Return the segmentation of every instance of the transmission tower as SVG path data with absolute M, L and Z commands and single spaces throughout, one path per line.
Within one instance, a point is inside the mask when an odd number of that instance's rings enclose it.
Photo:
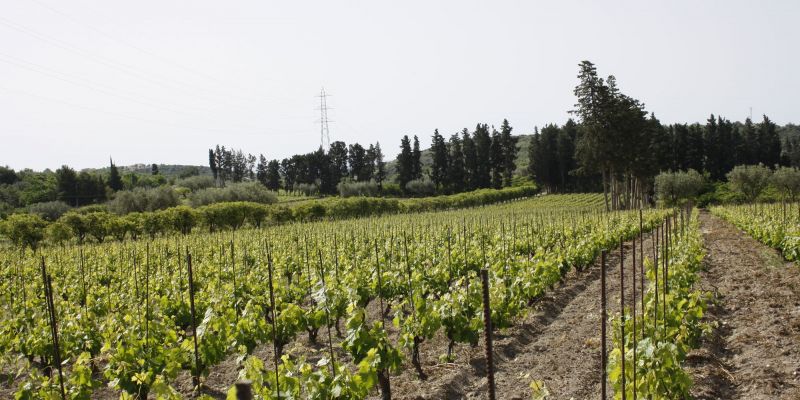
M 319 121 L 320 125 L 320 146 L 324 149 L 322 150 L 327 150 L 330 146 L 329 122 L 333 122 L 328 119 L 328 112 L 329 108 L 327 105 L 327 99 L 330 95 L 326 94 L 324 87 L 321 90 L 319 97 L 320 101 L 320 105 L 319 109 L 320 113 L 320 117 Z

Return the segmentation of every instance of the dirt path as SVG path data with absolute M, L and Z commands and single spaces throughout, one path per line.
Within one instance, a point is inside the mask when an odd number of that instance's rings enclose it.
M 535 310 L 523 321 L 512 328 L 495 335 L 495 354 L 497 399 L 528 399 L 531 395 L 530 383 L 534 380 L 543 380 L 553 399 L 600 399 L 600 266 L 599 261 L 583 272 L 571 271 L 562 284 L 550 291 L 535 306 Z M 393 380 L 393 396 L 402 399 L 487 399 L 487 384 L 484 370 L 483 341 L 477 348 L 470 350 L 468 355 L 447 366 L 448 372 L 435 374 L 426 381 L 421 381 L 405 372 Z M 607 286 L 609 315 L 619 311 L 619 248 L 610 252 L 608 259 Z M 626 305 L 632 302 L 632 275 L 631 242 L 625 243 Z M 649 237 L 645 242 L 645 255 L 653 253 Z M 637 293 L 640 289 L 640 275 L 637 269 Z
M 689 359 L 695 382 L 693 393 L 698 399 L 800 399 L 800 271 L 795 264 L 785 263 L 777 252 L 759 243 L 728 223 L 704 211 L 700 217 L 702 231 L 707 250 L 706 269 L 702 274 L 703 289 L 714 293 L 716 305 L 710 308 L 707 317 L 710 321 L 716 321 L 718 325 L 711 337 L 705 341 L 701 349 L 692 353 Z

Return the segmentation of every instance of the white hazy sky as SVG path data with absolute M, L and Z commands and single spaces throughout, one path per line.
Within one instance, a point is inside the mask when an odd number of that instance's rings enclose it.
M 426 147 L 434 128 L 447 135 L 480 122 L 497 125 L 507 117 L 518 133 L 530 133 L 536 125 L 565 122 L 573 105 L 578 62 L 592 60 L 602 75 L 615 74 L 622 90 L 644 102 L 664 122 L 701 122 L 711 112 L 736 120 L 765 113 L 778 123 L 797 122 L 799 88 L 800 1 L 352 1 L 192 1 L 0 0 L 0 163 L 16 168 L 100 167 L 112 156 L 117 164 L 154 163 L 207 164 L 207 149 L 217 143 L 273 158 L 314 150 L 319 144 L 318 95 L 322 86 L 330 93 L 331 140 L 366 143 L 380 141 L 388 159 L 395 157 L 402 134 L 418 134 Z

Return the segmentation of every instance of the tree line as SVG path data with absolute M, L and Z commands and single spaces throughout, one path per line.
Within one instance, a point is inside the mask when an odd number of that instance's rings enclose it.
M 595 65 L 585 60 L 579 66 L 579 83 L 573 92 L 578 100 L 572 113 L 578 121 L 570 120 L 562 126 L 549 125 L 534 133 L 530 144 L 528 173 L 546 190 L 552 192 L 578 190 L 594 186 L 602 187 L 608 209 L 620 209 L 640 206 L 651 199 L 655 175 L 662 171 L 693 170 L 705 172 L 713 181 L 724 180 L 728 172 L 738 165 L 764 164 L 770 166 L 791 165 L 794 151 L 800 153 L 800 141 L 781 140 L 776 125 L 765 115 L 759 124 L 747 119 L 744 123 L 734 122 L 712 114 L 705 124 L 681 124 L 663 125 L 653 114 L 646 111 L 643 103 L 621 92 L 613 75 L 604 79 L 598 76 Z
M 407 134 L 401 139 L 400 152 L 395 166 L 396 172 L 392 194 L 423 192 L 430 194 L 458 193 L 483 188 L 499 188 L 511 185 L 516 166 L 517 148 L 517 138 L 511 135 L 512 128 L 508 121 L 504 120 L 499 131 L 484 124 L 479 124 L 471 134 L 465 127 L 462 132 L 453 134 L 447 141 L 436 129 L 433 134 L 430 150 L 432 161 L 429 168 L 423 165 L 419 139 L 416 135 L 411 139 Z M 251 154 L 217 145 L 208 151 L 210 168 L 216 182 L 222 187 L 227 181 L 238 182 L 247 179 L 256 180 L 271 190 L 306 191 L 309 187 L 314 192 L 325 195 L 344 194 L 344 188 L 351 183 L 369 183 L 374 185 L 379 193 L 384 191 L 389 171 L 379 142 L 365 147 L 358 143 L 348 144 L 342 141 L 334 141 L 326 151 L 321 147 L 312 153 L 299 154 L 280 160 L 275 159 L 269 160 L 262 154 L 257 157 Z

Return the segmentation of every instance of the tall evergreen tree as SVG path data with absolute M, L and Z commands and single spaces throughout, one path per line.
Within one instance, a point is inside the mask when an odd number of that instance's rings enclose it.
M 401 140 L 401 151 L 397 159 L 397 181 L 401 188 L 401 190 L 405 190 L 405 185 L 414 178 L 413 156 L 410 141 L 407 134 Z
M 418 138 L 415 134 L 414 137 L 412 155 L 412 175 L 413 179 L 422 179 L 422 173 L 421 152 Z
M 75 170 L 65 165 L 55 171 L 56 181 L 56 187 L 58 199 L 66 203 L 74 206 L 78 206 L 78 193 L 77 174 Z
M 350 175 L 348 164 L 348 148 L 344 141 L 336 141 L 331 143 L 329 149 L 328 154 L 331 161 L 332 169 L 332 179 L 337 185 L 341 179 Z
M 464 180 L 466 190 L 473 190 L 479 187 L 478 170 L 478 164 L 477 153 L 475 143 L 468 130 L 465 127 L 462 132 L 462 147 L 463 151 L 465 175 Z
M 442 135 L 439 134 L 438 129 L 436 129 L 432 137 L 432 142 L 430 150 L 432 155 L 432 163 L 430 175 L 433 182 L 438 189 L 449 184 L 448 177 L 448 151 L 446 143 Z
M 503 185 L 507 186 L 511 186 L 514 173 L 516 167 L 517 149 L 516 145 L 517 143 L 517 139 L 511 135 L 513 129 L 510 125 L 507 119 L 504 119 L 501 128 L 501 137 L 503 157 L 502 173 L 503 177 Z
M 772 168 L 780 163 L 781 149 L 781 142 L 778 134 L 776 125 L 764 114 L 762 122 L 758 125 L 759 156 L 760 160 L 759 161 Z
M 492 128 L 492 131 L 490 147 L 490 158 L 491 180 L 491 186 L 496 189 L 502 188 L 503 183 L 503 175 L 505 167 L 504 146 L 501 135 L 496 129 Z
M 386 164 L 384 160 L 384 156 L 381 149 L 379 142 L 376 142 L 375 147 L 375 162 L 374 179 L 378 186 L 381 191 L 383 188 L 383 182 L 385 181 L 387 174 L 386 168 Z
M 376 154 L 376 150 L 374 145 L 370 144 L 365 153 L 365 160 L 364 167 L 360 175 L 364 181 L 371 181 L 374 177 L 375 164 L 377 155 Z
M 491 172 L 492 168 L 491 145 L 491 138 L 489 132 L 488 125 L 484 124 L 478 124 L 473 135 L 473 139 L 475 146 L 475 152 L 477 164 L 475 174 L 475 182 L 477 188 L 487 188 L 491 186 Z
M 571 174 L 576 167 L 574 155 L 575 151 L 575 142 L 577 134 L 577 127 L 573 120 L 569 119 L 567 122 L 559 131 L 556 142 L 556 150 L 559 175 L 559 187 L 560 191 L 567 191 L 571 186 Z
M 151 174 L 154 175 L 158 175 L 159 173 L 159 169 L 157 164 L 153 163 L 151 166 Z
M 218 179 L 217 159 L 213 149 L 208 149 L 209 155 L 209 166 L 212 173 L 212 175 L 216 183 Z
M 465 170 L 465 164 L 464 155 L 462 149 L 462 143 L 458 133 L 454 133 L 449 139 L 448 148 L 449 153 L 448 158 L 447 172 L 450 191 L 457 193 L 463 191 L 466 185 L 465 179 L 466 175 Z
M 117 168 L 112 159 L 110 159 L 110 169 L 108 183 L 109 188 L 113 191 L 118 191 L 123 189 L 123 183 L 121 177 Z
M 266 187 L 268 186 L 267 173 L 267 161 L 263 154 L 261 154 L 256 168 L 256 177 L 257 181 Z
M 268 189 L 275 191 L 279 190 L 281 184 L 280 177 L 280 164 L 277 160 L 273 159 L 267 164 L 266 177 L 266 185 Z
M 352 179 L 356 181 L 365 181 L 364 171 L 365 171 L 367 165 L 366 154 L 365 150 L 362 145 L 356 143 L 349 145 L 348 157 L 349 165 Z

